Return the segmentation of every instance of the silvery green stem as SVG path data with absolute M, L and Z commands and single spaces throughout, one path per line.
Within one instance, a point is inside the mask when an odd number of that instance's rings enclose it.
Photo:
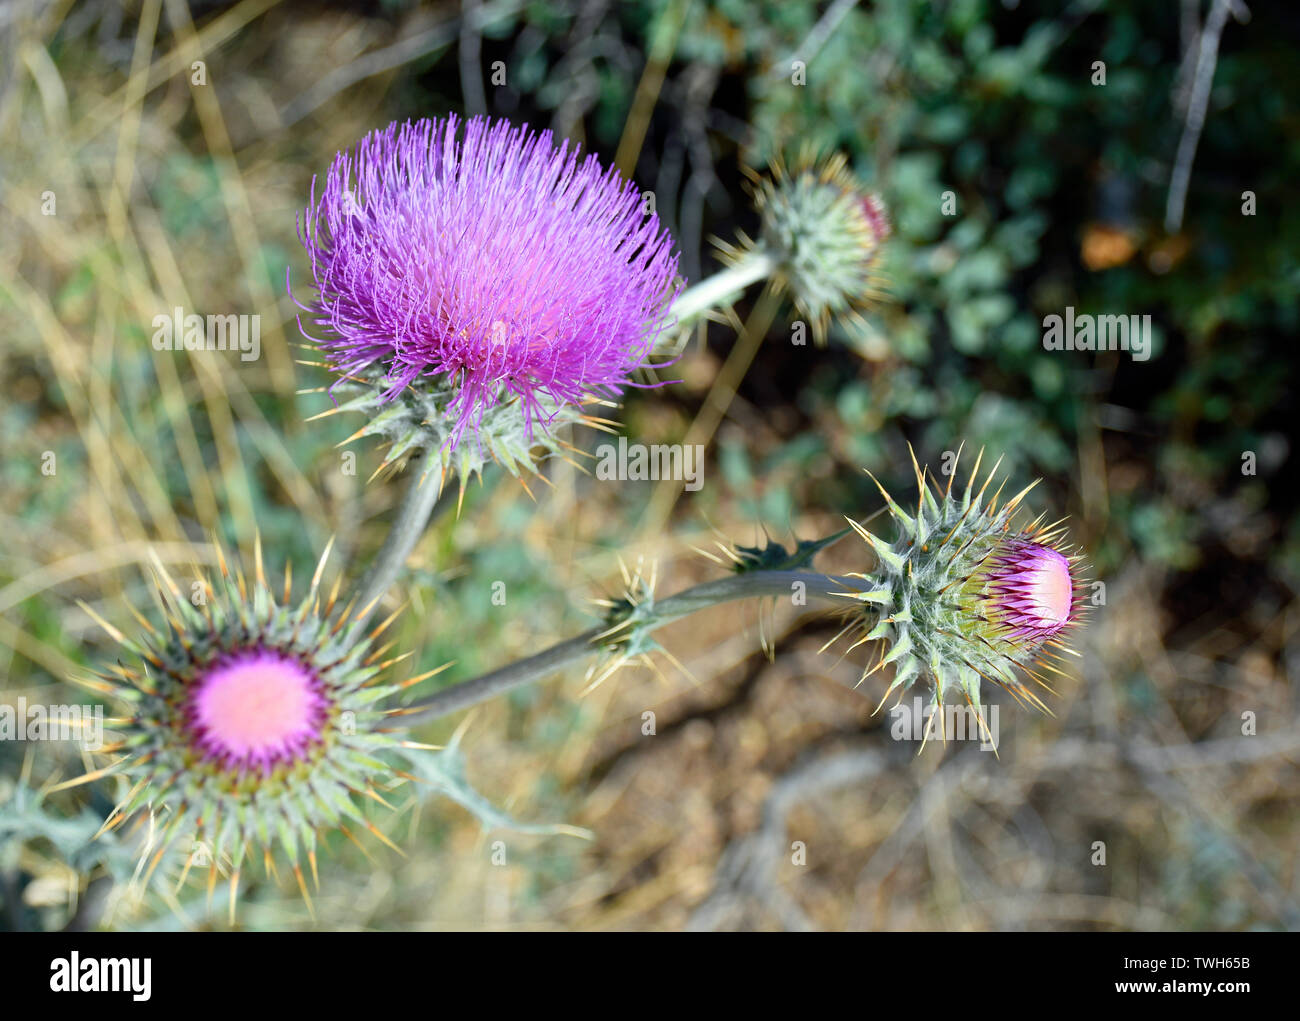
M 546 677 L 563 667 L 604 649 L 600 639 L 608 629 L 601 625 L 531 656 L 453 686 L 413 703 L 407 712 L 396 718 L 407 725 L 438 719 Z M 654 619 L 650 627 L 655 628 L 703 609 L 736 600 L 762 596 L 790 597 L 797 582 L 805 585 L 804 594 L 810 599 L 847 602 L 836 594 L 852 588 L 852 579 L 810 572 L 790 571 L 753 571 L 701 584 L 654 603 Z
M 679 295 L 672 305 L 670 312 L 679 327 L 687 325 L 706 312 L 737 296 L 752 284 L 770 276 L 776 268 L 776 260 L 762 249 L 756 249 L 743 256 L 740 261 L 697 283 Z
M 425 529 L 439 497 L 440 472 L 425 470 L 426 458 L 421 456 L 411 461 L 407 468 L 408 483 L 389 533 L 366 572 L 358 588 L 359 594 L 355 603 L 361 621 L 365 620 L 374 612 L 374 605 L 390 589 Z M 453 490 L 447 490 L 448 499 L 454 497 Z

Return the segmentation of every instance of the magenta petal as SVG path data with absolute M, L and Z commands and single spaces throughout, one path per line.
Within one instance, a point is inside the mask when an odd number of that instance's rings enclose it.
M 1044 640 L 1061 632 L 1073 619 L 1075 598 L 1074 583 L 1068 559 L 1055 549 L 1018 537 L 1007 541 L 987 571 L 986 597 L 992 602 L 992 615 L 1016 637 Z

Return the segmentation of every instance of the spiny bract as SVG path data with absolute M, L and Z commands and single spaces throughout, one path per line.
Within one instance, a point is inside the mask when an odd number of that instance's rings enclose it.
M 932 703 L 942 705 L 954 695 L 965 699 L 981 713 L 980 681 L 985 680 L 1007 689 L 1014 697 L 1046 710 L 1046 706 L 1023 682 L 1022 674 L 1051 691 L 1043 671 L 1059 673 L 1064 634 L 1079 621 L 1082 584 L 1078 577 L 1078 559 L 1056 545 L 1065 533 L 1060 523 L 1042 526 L 1042 516 L 1018 528 L 1014 525 L 1021 503 L 1035 482 L 998 507 L 1002 485 L 985 504 L 984 496 L 1001 462 L 996 463 L 978 492 L 975 488 L 982 452 L 960 497 L 952 496 L 955 462 L 946 488 L 932 490 L 925 471 L 915 467 L 919 496 L 914 513 L 905 512 L 877 482 L 899 534 L 891 544 L 849 521 L 875 552 L 878 564 L 872 573 L 850 576 L 863 579 L 863 587 L 844 593 L 870 607 L 859 643 L 882 641 L 883 656 L 862 678 L 892 663 L 895 675 L 886 693 L 906 690 L 923 678 L 933 685 Z
M 366 422 L 341 445 L 363 437 L 376 437 L 389 445 L 374 475 L 396 467 L 408 455 L 423 453 L 422 472 L 437 471 L 441 484 L 454 475 L 463 493 L 466 483 L 491 463 L 498 464 L 527 487 L 527 477 L 539 472 L 539 462 L 555 455 L 567 459 L 574 446 L 562 435 L 572 423 L 584 423 L 598 429 L 607 428 L 607 421 L 588 414 L 575 404 L 559 404 L 542 394 L 536 398 L 532 419 L 525 415 L 521 399 L 503 393 L 499 402 L 482 408 L 472 435 L 457 441 L 457 420 L 451 408 L 456 398 L 456 381 L 446 378 L 424 381 L 418 386 L 407 386 L 389 401 L 384 398 L 387 382 L 383 369 L 372 365 L 337 385 L 342 403 L 315 418 L 346 412 L 361 413 Z
M 393 846 L 362 813 L 357 801 L 364 796 L 385 803 L 375 791 L 382 778 L 411 778 L 391 762 L 391 753 L 426 748 L 390 733 L 383 725 L 392 712 L 375 708 L 381 699 L 430 675 L 395 684 L 382 682 L 384 649 L 372 650 L 371 644 L 392 618 L 363 635 L 364 614 L 334 613 L 338 584 L 322 609 L 319 584 L 329 550 L 321 557 L 305 599 L 291 606 L 289 573 L 279 600 L 264 578 L 259 540 L 252 583 L 238 567 L 232 571 L 218 547 L 219 575 L 203 576 L 185 593 L 155 557 L 156 585 L 168 625 L 161 632 L 136 613 L 145 633 L 133 641 L 91 612 L 135 663 L 119 663 L 86 685 L 129 706 L 118 740 L 103 751 L 121 756 L 107 766 L 62 786 L 73 786 L 114 772 L 125 776 L 130 789 L 103 825 L 109 831 L 142 811 L 150 824 L 142 859 L 144 886 L 161 863 L 186 854 L 180 882 L 194 865 L 209 868 L 209 895 L 219 870 L 230 874 L 232 917 L 241 866 L 259 848 L 267 871 L 273 873 L 272 848 L 278 842 L 307 898 L 299 861 L 304 853 L 315 874 L 317 833 L 336 828 L 353 840 L 350 821 Z

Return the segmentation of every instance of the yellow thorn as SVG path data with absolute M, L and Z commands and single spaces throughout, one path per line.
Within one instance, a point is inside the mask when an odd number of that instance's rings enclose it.
M 965 497 L 969 497 L 973 485 L 977 480 L 985 449 L 981 448 L 978 454 L 966 487 Z
M 332 535 L 324 548 L 313 575 L 310 588 L 313 593 L 317 590 L 327 561 L 336 538 Z
M 343 576 L 340 573 L 336 578 L 327 601 L 327 604 L 324 611 L 324 616 L 329 617 L 332 613 L 337 601 Z
M 959 443 L 959 447 L 953 462 L 951 473 L 949 476 L 949 481 L 945 491 L 945 498 L 950 497 L 953 482 L 956 477 L 957 472 L 957 468 L 964 445 L 964 439 Z
M 206 909 L 209 914 L 211 913 L 213 899 L 217 876 L 217 869 L 215 859 L 209 867 L 208 878 L 206 892 Z
M 398 687 L 404 689 L 443 672 L 453 666 L 457 661 L 453 660 L 431 670 L 408 679 L 400 683 Z
M 346 838 L 353 842 L 358 848 L 366 859 L 373 865 L 378 865 L 376 860 L 367 849 L 348 828 L 347 826 L 340 823 L 339 828 Z
M 117 628 L 110 624 L 105 620 L 83 600 L 77 598 L 76 603 L 117 642 L 126 642 L 125 636 Z
M 370 632 L 369 640 L 373 641 L 376 638 L 389 626 L 397 619 L 406 608 L 407 604 L 403 603 L 387 618 Z M 367 612 L 374 607 L 372 603 L 372 607 L 368 608 Z
M 255 528 L 255 535 L 254 551 L 256 580 L 261 588 L 267 588 L 264 570 L 262 552 L 262 546 L 260 534 L 260 528 Z
M 97 780 L 111 773 L 123 764 L 127 760 L 123 759 L 109 765 L 76 778 L 53 785 L 47 789 L 48 794 L 78 786 Z
M 924 476 L 916 458 L 912 444 L 908 440 L 907 444 L 911 461 L 918 487 L 918 492 L 924 489 Z
M 229 578 L 230 574 L 225 555 L 224 549 L 220 543 L 214 538 L 214 543 L 218 560 L 219 569 L 223 577 Z
M 407 857 L 406 853 L 379 830 L 371 823 L 367 821 L 365 824 L 372 834 L 393 850 L 403 857 Z
M 187 878 L 192 864 L 192 855 L 186 855 L 184 864 L 179 878 L 173 890 L 174 895 L 179 893 Z
M 999 457 L 991 469 L 984 483 L 976 497 L 976 502 L 982 501 L 984 493 L 996 474 L 1005 455 Z
M 300 891 L 312 920 L 316 922 L 316 915 L 313 903 L 303 878 L 300 866 L 293 864 L 293 871 Z
M 229 927 L 234 928 L 236 916 L 236 909 L 238 890 L 238 885 L 240 870 L 236 868 L 232 870 L 229 881 L 229 900 L 228 923 Z

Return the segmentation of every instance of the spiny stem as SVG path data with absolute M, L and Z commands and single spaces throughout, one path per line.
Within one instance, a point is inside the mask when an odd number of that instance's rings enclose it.
M 441 477 L 436 471 L 426 470 L 427 454 L 411 460 L 407 468 L 408 483 L 389 533 L 366 572 L 358 588 L 359 594 L 355 604 L 363 622 L 372 614 L 378 601 L 392 586 L 412 550 L 424 531 L 439 498 Z
M 608 628 L 603 624 L 531 656 L 453 686 L 413 703 L 409 711 L 397 718 L 405 726 L 444 717 L 548 676 L 561 668 L 602 650 L 606 646 L 597 640 Z M 848 603 L 841 593 L 851 590 L 853 582 L 847 578 L 810 572 L 788 571 L 756 571 L 743 573 L 695 586 L 653 604 L 654 619 L 645 625 L 648 631 L 703 609 L 741 599 L 764 596 L 789 597 L 799 582 L 805 586 L 803 593 L 810 599 Z

